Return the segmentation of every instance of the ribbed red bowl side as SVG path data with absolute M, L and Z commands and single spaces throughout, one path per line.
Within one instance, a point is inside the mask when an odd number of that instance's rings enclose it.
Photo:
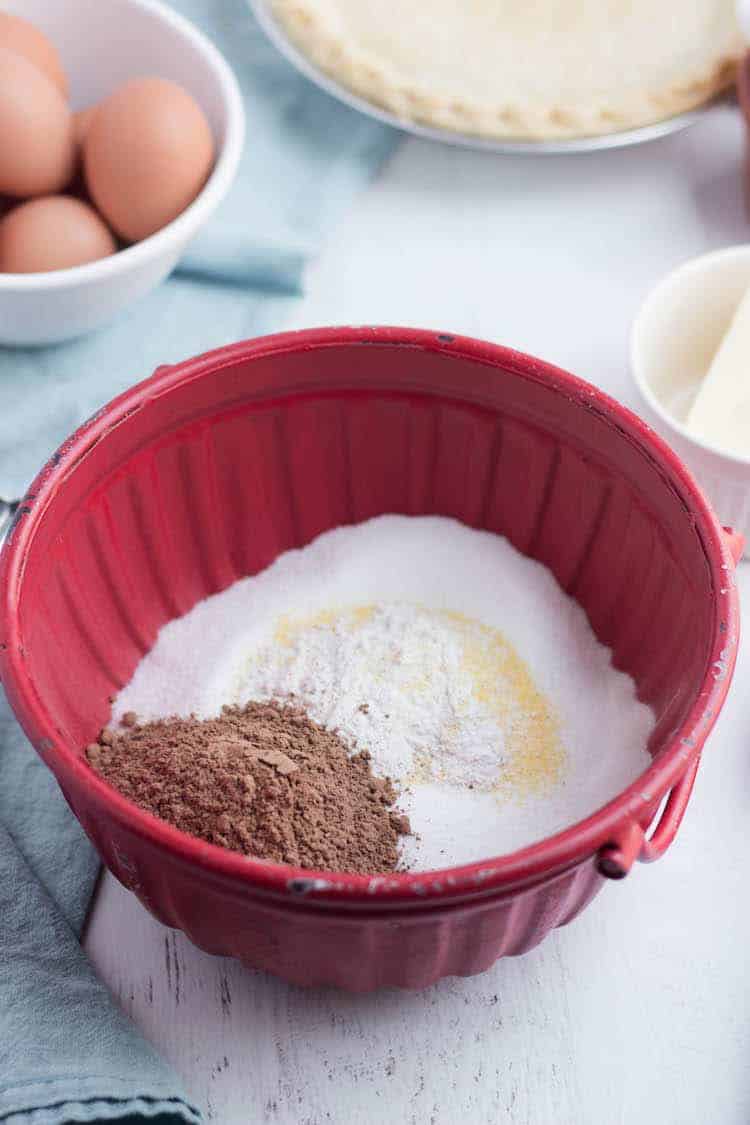
M 149 845 L 113 825 L 108 818 L 96 819 L 86 803 L 78 809 L 74 800 L 73 807 L 110 870 L 130 889 L 160 922 L 183 931 L 195 945 L 210 953 L 235 957 L 250 967 L 269 971 L 297 985 L 332 986 L 363 992 L 383 987 L 422 988 L 450 975 L 471 975 L 486 970 L 501 956 L 522 954 L 537 945 L 551 929 L 572 920 L 595 895 L 604 883 L 593 858 L 525 890 L 471 900 L 456 905 L 386 911 L 371 909 L 334 910 L 247 892 L 241 894 L 190 866 L 155 852 Z
M 0 563 L 0 669 L 9 698 L 32 741 L 58 777 L 66 796 L 111 869 L 163 922 L 183 929 L 196 943 L 302 983 L 331 983 L 363 990 L 387 983 L 416 987 L 450 973 L 478 972 L 502 954 L 523 952 L 582 908 L 600 886 L 594 857 L 625 824 L 647 825 L 661 799 L 700 750 L 720 708 L 731 674 L 737 637 L 737 605 L 719 527 L 679 462 L 642 423 L 594 389 L 527 356 L 460 338 L 393 329 L 348 329 L 295 334 L 249 342 L 162 371 L 112 404 L 63 446 L 33 485 Z M 380 880 L 324 874 L 317 879 L 211 848 L 149 818 L 102 783 L 80 754 L 109 716 L 109 696 L 125 684 L 162 625 L 207 596 L 330 528 L 387 512 L 445 515 L 507 536 L 518 549 L 548 565 L 562 586 L 584 606 L 596 632 L 657 714 L 651 769 L 629 789 L 577 826 L 512 856 L 494 857 L 450 871 Z

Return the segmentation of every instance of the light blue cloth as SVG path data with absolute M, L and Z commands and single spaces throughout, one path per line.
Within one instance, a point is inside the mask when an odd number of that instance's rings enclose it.
M 8 1125 L 56 1125 L 72 1121 L 153 1120 L 162 1125 L 201 1121 L 199 1112 L 189 1104 L 177 1081 L 120 1010 L 86 960 L 77 941 L 96 876 L 97 860 L 51 777 L 35 760 L 3 698 L 0 708 L 0 736 L 2 740 L 2 778 L 0 840 L 0 1120 Z
M 341 106 L 300 78 L 263 38 L 243 0 L 182 0 L 174 5 L 205 29 L 228 57 L 242 83 L 247 115 L 246 153 L 231 196 L 184 259 L 180 272 L 109 328 L 89 338 L 54 348 L 0 351 L 0 496 L 19 497 L 43 461 L 70 431 L 108 399 L 158 366 L 228 342 L 282 326 L 292 297 L 300 291 L 303 267 L 356 190 L 373 174 L 394 143 L 393 133 Z M 61 1125 L 65 1122 L 119 1121 L 174 1125 L 201 1119 L 171 1072 L 135 1030 L 94 975 L 78 943 L 97 872 L 97 860 L 48 771 L 26 743 L 0 691 L 0 1121 L 5 1125 Z
M 64 1122 L 147 1121 L 160 1125 L 184 1125 L 202 1120 L 176 1079 L 124 1015 L 93 971 L 78 942 L 98 870 L 98 860 L 50 774 L 25 740 L 0 689 L 0 1121 L 6 1125 L 60 1125 Z

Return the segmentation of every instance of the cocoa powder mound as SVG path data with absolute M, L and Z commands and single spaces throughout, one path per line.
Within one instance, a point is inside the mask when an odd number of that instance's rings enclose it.
M 352 754 L 339 736 L 314 723 L 303 711 L 273 702 L 248 704 L 245 708 L 225 707 L 220 717 L 206 720 L 171 718 L 139 725 L 136 716 L 128 712 L 119 731 L 106 728 L 86 752 L 88 761 L 108 782 L 136 804 L 191 835 L 249 856 L 311 869 L 370 874 L 394 871 L 398 864 L 398 836 L 410 833 L 409 820 L 394 809 L 396 794 L 391 780 L 374 777 L 367 750 Z

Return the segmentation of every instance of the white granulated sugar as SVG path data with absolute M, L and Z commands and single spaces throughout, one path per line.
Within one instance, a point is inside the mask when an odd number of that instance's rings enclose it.
M 651 710 L 636 699 L 633 679 L 612 668 L 610 651 L 598 643 L 580 606 L 565 595 L 547 568 L 520 555 L 505 539 L 445 519 L 387 516 L 325 534 L 304 549 L 286 553 L 264 572 L 198 604 L 188 615 L 167 625 L 114 704 L 115 719 L 131 709 L 143 720 L 171 715 L 215 716 L 224 704 L 293 696 L 318 723 L 337 729 L 350 744 L 371 750 L 373 771 L 400 782 L 399 807 L 409 815 L 414 835 L 402 840 L 402 862 L 414 869 L 428 869 L 484 859 L 527 845 L 590 814 L 632 781 L 651 761 L 645 748 L 655 720 Z

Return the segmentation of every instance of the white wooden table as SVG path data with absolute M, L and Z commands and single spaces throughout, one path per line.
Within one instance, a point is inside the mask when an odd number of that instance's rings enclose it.
M 448 981 L 416 995 L 388 992 L 362 997 L 296 988 L 197 951 L 180 935 L 160 927 L 110 876 L 102 883 L 86 945 L 103 977 L 144 1032 L 172 1062 L 209 1119 L 224 1125 L 348 1125 L 512 1122 L 516 1125 L 745 1125 L 750 1119 L 750 974 L 747 963 L 750 911 L 746 890 L 750 839 L 750 655 L 744 651 L 728 705 L 707 751 L 686 821 L 671 852 L 654 867 L 638 867 L 624 883 L 610 885 L 578 920 L 522 959 L 507 959 L 479 978 Z M 290 324 L 390 322 L 468 333 L 529 350 L 569 368 L 635 406 L 627 359 L 628 326 L 646 288 L 675 263 L 706 249 L 748 239 L 739 175 L 742 150 L 738 121 L 725 109 L 687 134 L 642 149 L 576 158 L 498 158 L 409 141 L 341 227 L 310 274 L 308 298 L 290 307 Z M 738 582 L 750 613 L 750 568 L 745 563 Z

